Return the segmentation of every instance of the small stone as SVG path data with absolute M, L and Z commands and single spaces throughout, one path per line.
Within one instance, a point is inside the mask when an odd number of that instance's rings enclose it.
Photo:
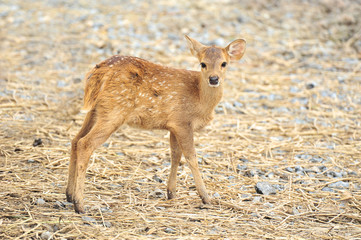
M 65 208 L 65 206 L 62 202 L 58 201 L 56 201 L 54 207 L 54 208 L 58 209 Z
M 304 170 L 302 166 L 295 166 L 295 171 L 298 172 L 303 172 Z
M 35 139 L 32 145 L 35 147 L 38 146 L 42 145 L 43 143 L 41 138 L 37 138 L 39 139 Z
M 240 158 L 239 161 L 241 161 L 245 163 L 248 163 L 250 161 L 244 158 Z
M 216 198 L 219 198 L 220 196 L 221 195 L 217 192 L 212 195 Z
M 154 175 L 153 178 L 156 182 L 162 183 L 164 181 L 156 175 Z
M 264 206 L 269 208 L 273 208 L 275 206 L 271 203 L 267 202 L 263 204 L 265 205 Z
M 342 178 L 343 177 L 342 173 L 341 173 L 334 171 L 330 171 L 326 173 L 326 176 L 332 178 Z
M 251 200 L 249 199 L 253 196 L 251 194 L 247 193 L 243 194 L 241 194 L 241 198 L 244 200 Z
M 276 190 L 281 191 L 283 191 L 285 187 L 283 186 L 285 185 L 279 184 L 274 184 L 273 186 Z
M 61 80 L 57 82 L 57 87 L 62 88 L 66 86 L 68 84 L 64 81 L 61 81 Z
M 321 172 L 325 172 L 327 169 L 327 167 L 325 166 L 318 166 L 318 167 Z
M 235 107 L 239 107 L 240 108 L 244 107 L 244 104 L 237 101 L 236 101 L 234 102 L 233 103 L 234 108 Z
M 108 207 L 103 207 L 99 209 L 102 211 L 100 212 L 105 212 L 112 213 L 113 211 Z
M 60 229 L 58 225 L 53 225 L 52 227 L 52 231 L 55 232 L 59 230 Z
M 51 239 L 52 235 L 49 231 L 45 231 L 47 232 L 43 232 L 41 235 L 41 239 L 42 239 L 46 240 Z
M 76 83 L 81 83 L 82 81 L 82 79 L 80 78 L 74 78 L 73 81 L 73 83 L 78 84 Z
M 277 191 L 276 190 L 273 186 L 273 185 L 267 182 L 258 182 L 255 187 L 257 193 L 265 195 L 276 194 Z
M 349 184 L 350 186 L 349 182 L 341 181 L 337 181 L 339 182 L 336 182 L 329 184 L 330 189 L 331 188 L 335 188 L 340 189 L 349 188 Z
M 314 88 L 315 86 L 315 84 L 313 83 L 310 83 L 306 84 L 306 89 L 309 90 Z
M 242 165 L 238 164 L 237 167 L 238 170 L 242 171 L 247 170 L 247 166 L 246 165 Z
M 331 192 L 336 192 L 334 190 L 328 187 L 324 187 L 323 189 L 322 187 L 322 191 Z
M 228 179 L 231 180 L 235 179 L 235 176 L 229 176 Z
M 300 213 L 296 207 L 293 207 L 292 210 L 293 214 L 296 215 L 300 214 Z
M 275 173 L 271 172 L 267 174 L 267 177 L 271 179 L 274 178 L 274 174 Z
M 292 167 L 288 167 L 284 169 L 287 171 L 293 173 L 295 171 Z
M 29 163 L 35 163 L 35 160 L 34 159 L 30 159 L 26 161 Z
M 164 231 L 167 233 L 172 233 L 172 234 L 176 233 L 176 230 L 173 229 L 168 227 L 168 229 L 167 227 Z
M 321 173 L 321 170 L 316 166 L 314 166 L 309 169 L 304 170 L 308 173 L 317 173 L 317 174 Z
M 46 203 L 44 199 L 40 198 L 39 197 L 36 201 L 36 205 L 42 205 Z
M 165 195 L 162 190 L 158 189 L 154 190 L 150 195 L 150 197 L 155 198 L 163 198 Z
M 87 216 L 82 216 L 82 219 L 85 223 L 90 224 L 88 223 L 96 224 L 96 220 L 94 218 Z
M 253 200 L 252 201 L 253 203 L 257 203 L 261 202 L 262 198 L 261 196 L 255 196 Z
M 107 221 L 103 223 L 105 227 L 109 228 L 113 225 L 109 222 Z

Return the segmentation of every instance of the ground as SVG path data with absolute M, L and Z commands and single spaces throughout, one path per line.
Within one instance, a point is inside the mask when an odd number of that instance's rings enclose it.
M 0 229 L 0 239 L 276 239 L 361 239 L 361 182 L 360 178 L 361 126 L 361 3 L 352 0 L 292 1 L 238 1 L 234 0 L 202 1 L 107 1 L 14 1 L 2 0 L 0 4 Z M 178 68 L 200 69 L 187 47 L 183 34 L 187 34 L 205 44 L 226 45 L 233 40 L 241 37 L 247 40 L 247 49 L 243 60 L 231 64 L 226 80 L 224 98 L 217 108 L 215 120 L 204 130 L 196 134 L 195 139 L 200 166 L 214 205 L 203 206 L 196 193 L 190 170 L 184 162 L 179 171 L 177 199 L 166 200 L 166 182 L 170 168 L 168 132 L 137 130 L 124 126 L 93 154 L 87 173 L 85 196 L 86 214 L 76 214 L 64 198 L 71 140 L 80 128 L 84 117 L 81 111 L 85 74 L 96 64 L 114 54 L 131 55 Z

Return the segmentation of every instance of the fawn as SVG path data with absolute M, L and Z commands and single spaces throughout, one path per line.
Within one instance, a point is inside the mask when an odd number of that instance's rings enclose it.
M 90 157 L 93 151 L 107 140 L 109 136 L 123 124 L 146 129 L 165 129 L 170 131 L 171 168 L 167 186 L 167 193 L 168 199 L 174 198 L 176 191 L 176 179 L 179 163 L 183 154 L 192 172 L 198 193 L 204 204 L 209 204 L 210 200 L 199 170 L 193 139 L 193 133 L 203 127 L 213 119 L 214 109 L 221 99 L 223 92 L 223 83 L 227 66 L 230 61 L 241 59 L 245 51 L 246 42 L 242 39 L 237 39 L 224 48 L 213 46 L 206 46 L 185 35 L 191 53 L 199 60 L 201 67 L 201 72 L 166 67 L 135 57 L 115 55 L 95 66 L 86 76 L 86 81 L 84 101 L 84 109 L 89 110 L 80 131 L 72 141 L 68 183 L 66 191 L 67 201 L 73 202 L 76 213 L 84 213 L 84 203 L 83 196 L 86 171 Z

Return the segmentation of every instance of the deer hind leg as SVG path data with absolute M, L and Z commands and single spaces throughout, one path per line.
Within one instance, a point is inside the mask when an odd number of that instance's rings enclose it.
M 93 126 L 89 132 L 83 137 L 78 140 L 77 145 L 76 159 L 74 179 L 73 195 L 72 199 L 74 204 L 75 211 L 78 213 L 84 213 L 84 199 L 83 201 L 84 186 L 86 171 L 89 161 L 91 155 L 95 149 L 105 142 L 114 131 L 124 122 L 124 118 L 117 113 L 113 111 L 108 114 L 101 113 L 97 114 L 95 122 Z
M 172 199 L 175 198 L 176 194 L 176 180 L 178 167 L 181 159 L 182 153 L 181 149 L 179 145 L 175 135 L 171 132 L 170 134 L 170 138 L 171 158 L 171 169 L 168 181 L 167 191 L 168 199 Z
M 195 148 L 194 146 L 193 135 L 193 131 L 190 126 L 188 127 L 182 127 L 176 128 L 174 129 L 174 133 L 180 146 L 193 175 L 197 191 L 204 204 L 210 204 L 210 199 L 207 193 L 198 165 Z
M 69 168 L 69 173 L 67 186 L 66 193 L 66 197 L 68 202 L 73 202 L 74 189 L 75 185 L 75 173 L 77 157 L 77 146 L 79 139 L 80 139 L 86 135 L 92 128 L 94 124 L 95 120 L 95 111 L 93 110 L 88 112 L 85 119 L 81 129 L 79 132 L 72 141 L 71 148 L 71 154 Z

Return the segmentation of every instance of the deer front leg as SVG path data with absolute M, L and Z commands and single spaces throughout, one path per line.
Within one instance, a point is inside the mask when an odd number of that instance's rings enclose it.
M 174 133 L 179 144 L 181 148 L 187 162 L 188 163 L 193 175 L 197 191 L 204 204 L 210 204 L 210 199 L 207 193 L 201 174 L 199 170 L 198 163 L 195 150 L 193 136 L 193 130 L 189 125 L 190 124 L 184 124 L 189 126 L 190 127 L 183 127 L 174 129 Z
M 176 194 L 176 184 L 177 172 L 180 161 L 181 160 L 182 152 L 177 140 L 174 134 L 171 131 L 170 135 L 170 139 L 171 157 L 171 169 L 168 181 L 167 191 L 168 199 L 172 199 L 175 198 Z

